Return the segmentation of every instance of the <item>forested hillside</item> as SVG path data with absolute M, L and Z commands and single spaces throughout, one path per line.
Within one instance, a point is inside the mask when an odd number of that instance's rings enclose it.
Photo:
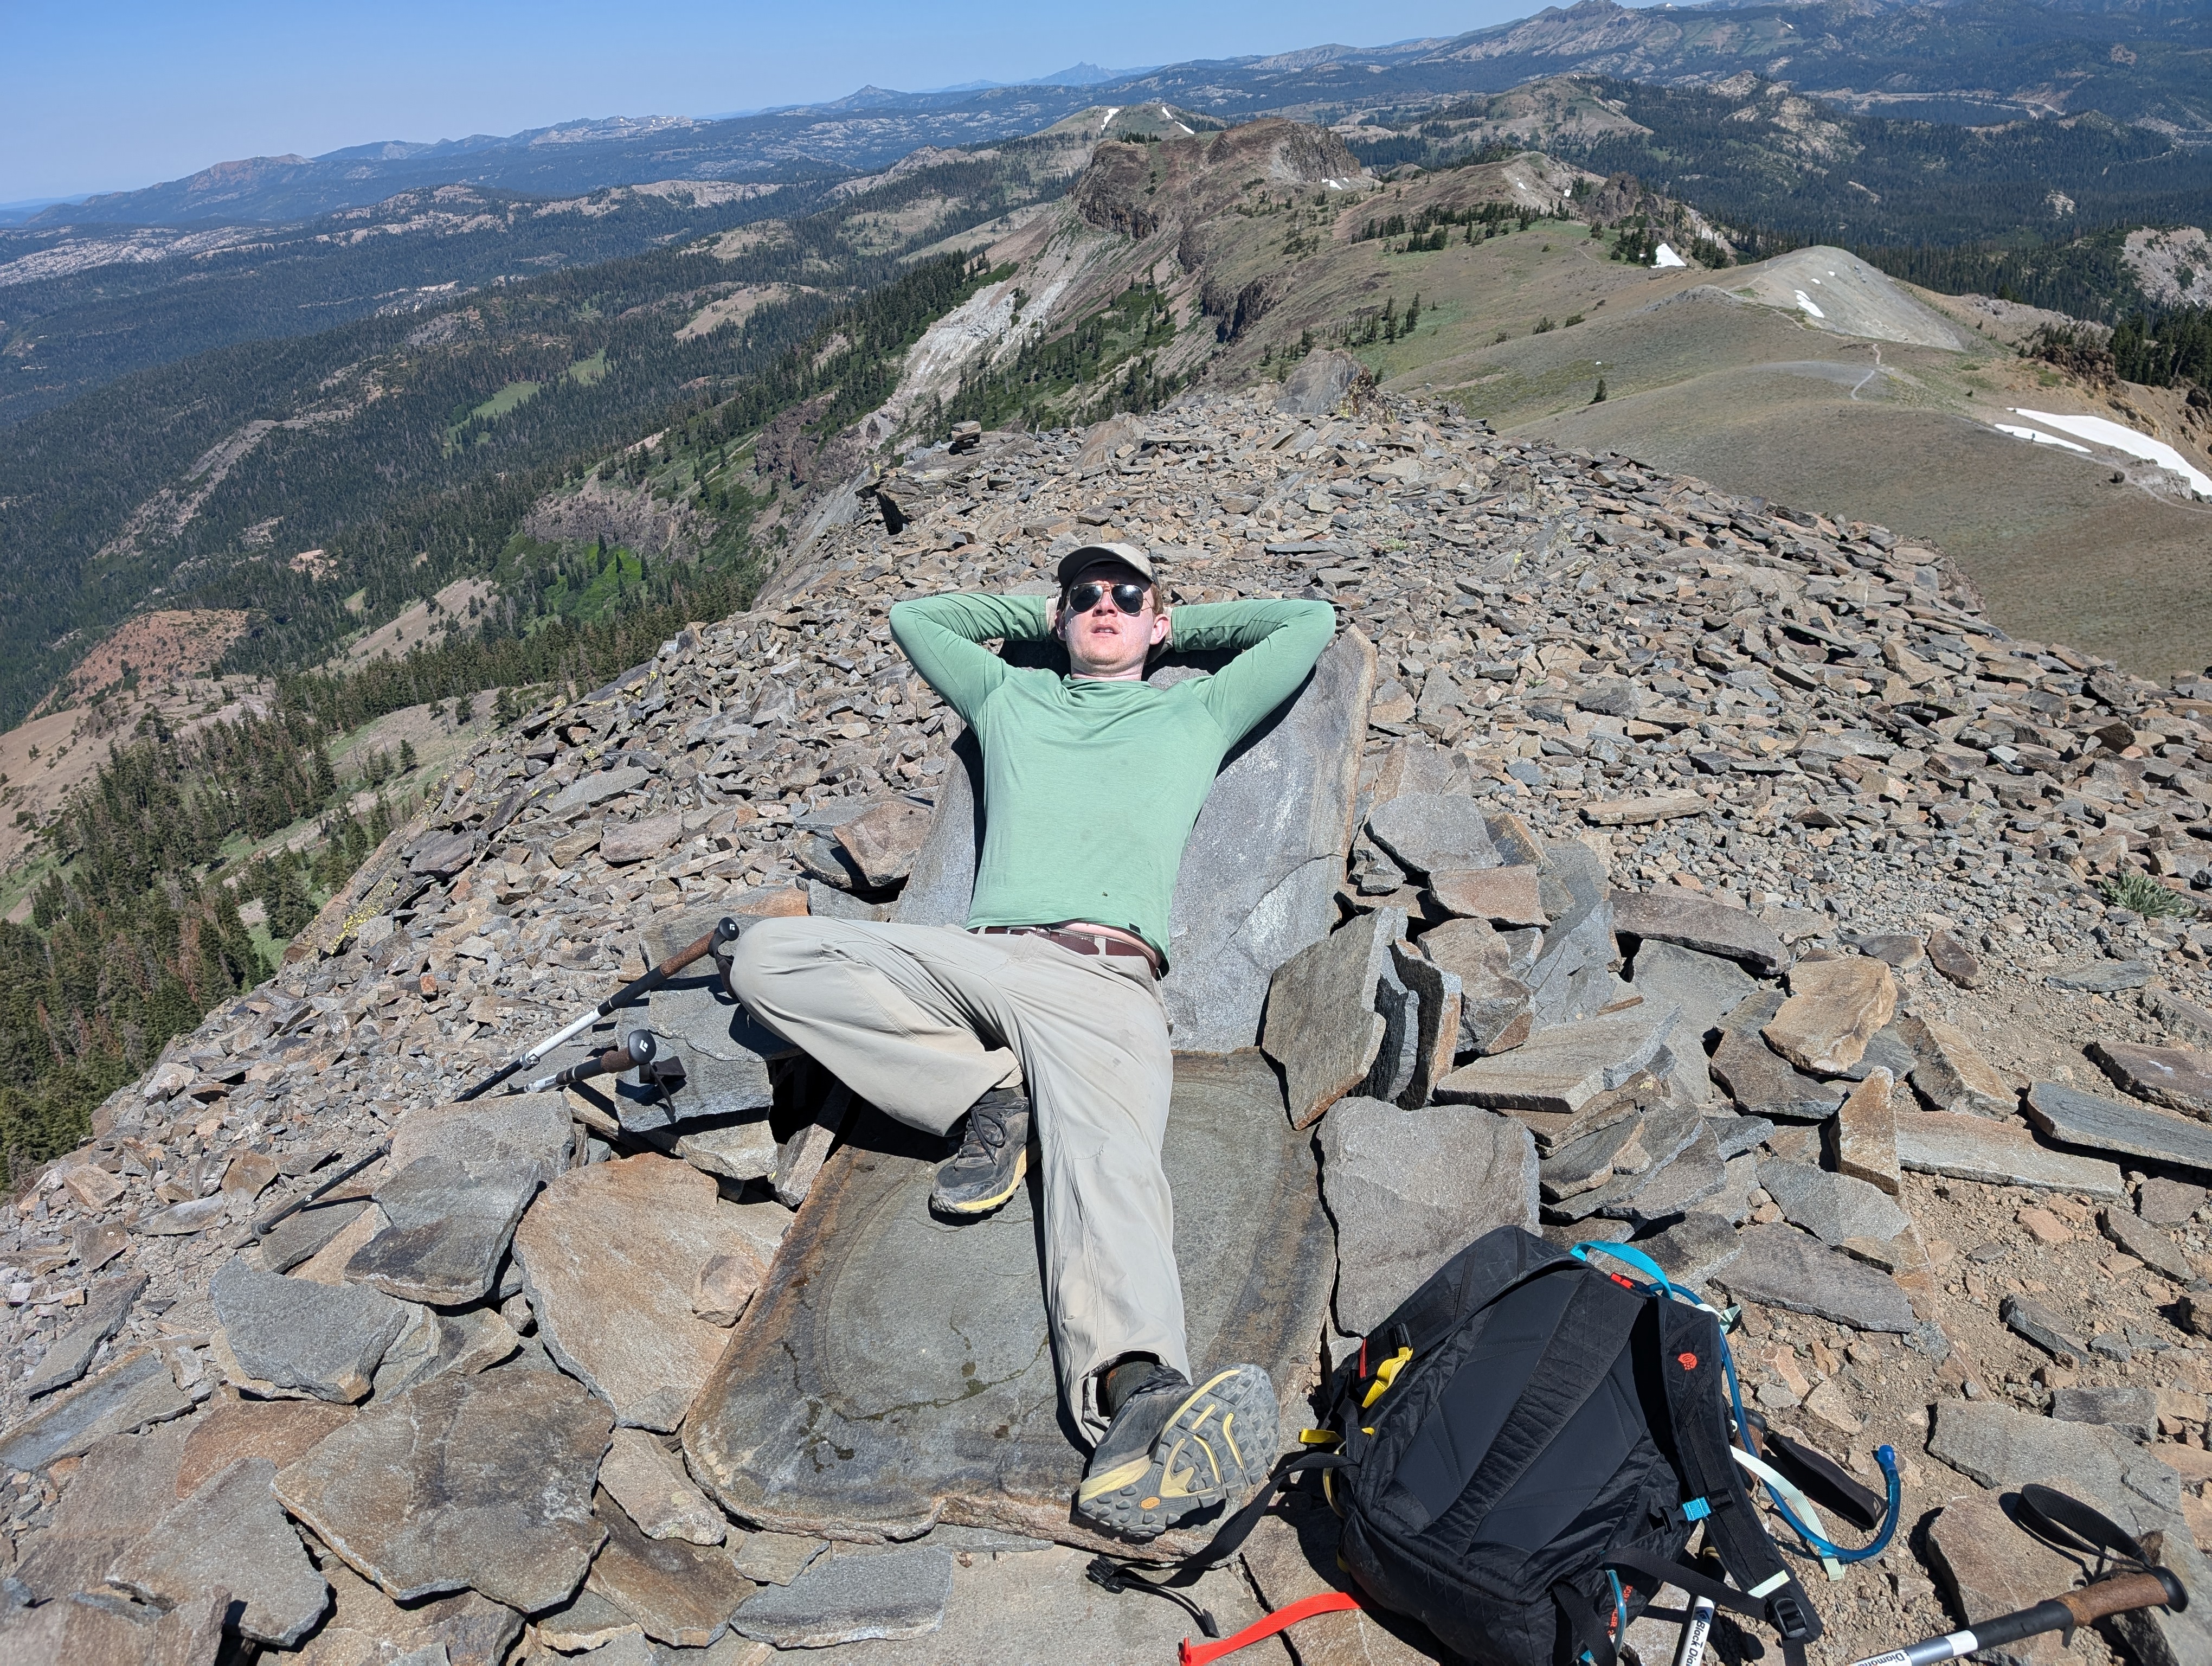
M 334 769 L 336 742 L 387 714 L 450 702 L 457 720 L 496 688 L 502 715 L 544 684 L 586 690 L 643 658 L 689 619 L 717 617 L 748 604 L 795 454 L 825 443 L 890 393 L 908 347 L 992 275 L 965 252 L 902 261 L 897 256 L 1062 185 L 1057 173 L 952 161 L 855 196 L 842 210 L 503 287 L 426 318 L 374 319 L 291 342 L 246 344 L 144 373 L 17 426 L 0 467 L 0 512 L 15 538 L 43 538 L 56 560 L 9 567 L 4 696 L 20 718 L 105 626 L 156 594 L 173 607 L 240 607 L 252 621 L 229 665 L 277 675 L 275 713 L 173 733 L 155 721 L 125 739 L 45 831 L 29 919 L 2 925 L 0 1158 L 10 1170 L 82 1139 L 91 1108 L 218 1000 L 268 975 L 265 952 L 298 929 L 408 807 L 378 794 L 365 814 L 349 807 L 412 758 Z M 460 577 L 476 581 L 475 600 L 398 657 L 325 666 L 334 648 Z M 532 509 L 591 496 L 636 521 L 679 529 L 663 545 L 537 535 Z M 753 441 L 772 423 L 782 438 L 778 466 L 756 468 Z M 258 902 L 270 936 L 258 940 L 238 910 Z M 269 854 L 240 866 L 248 850 L 290 828 Z
M 0 921 L 0 1157 L 8 1171 L 82 1139 L 90 1110 L 118 1084 L 139 1073 L 167 1038 L 190 1027 L 218 1000 L 258 983 L 274 969 L 240 915 L 240 904 L 259 900 L 272 927 L 288 935 L 307 918 L 316 891 L 327 895 L 390 828 L 390 808 L 380 796 L 365 819 L 346 813 L 343 800 L 364 782 L 338 780 L 327 751 L 327 733 L 308 714 L 296 713 L 203 725 L 180 736 L 156 723 L 115 745 L 94 782 L 79 794 L 48 835 L 54 862 L 27 922 Z M 314 857 L 252 863 L 234 885 L 222 883 L 224 858 L 304 818 L 322 818 Z
M 242 344 L 131 375 L 13 428 L 0 454 L 0 539 L 40 557 L 0 572 L 0 724 L 18 721 L 101 632 L 154 597 L 170 605 L 244 607 L 255 619 L 240 664 L 312 665 L 338 637 L 382 620 L 463 574 L 489 572 L 532 502 L 609 454 L 742 391 L 753 407 L 812 382 L 779 362 L 850 298 L 910 277 L 901 257 L 1060 188 L 1086 152 L 1042 143 L 910 170 L 816 213 L 494 288 L 423 313 L 371 318 L 306 337 Z M 849 405 L 861 385 L 888 389 L 886 365 L 866 356 L 839 367 Z M 728 505 L 702 499 L 696 507 L 714 521 Z
M 0 426 L 58 406 L 118 377 L 234 344 L 317 333 L 374 314 L 411 315 L 449 306 L 459 292 L 617 258 L 771 216 L 797 216 L 818 205 L 834 175 L 800 184 L 604 190 L 586 198 L 549 201 L 453 185 L 405 193 L 376 205 L 284 227 L 251 226 L 198 233 L 69 228 L 0 231 Z

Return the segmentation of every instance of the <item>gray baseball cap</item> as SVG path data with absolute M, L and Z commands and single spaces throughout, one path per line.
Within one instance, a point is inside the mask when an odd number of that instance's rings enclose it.
M 1064 556 L 1057 567 L 1057 581 L 1063 591 L 1088 567 L 1103 562 L 1116 562 L 1134 570 L 1150 584 L 1157 581 L 1151 559 L 1142 549 L 1128 543 L 1115 542 L 1082 545 Z

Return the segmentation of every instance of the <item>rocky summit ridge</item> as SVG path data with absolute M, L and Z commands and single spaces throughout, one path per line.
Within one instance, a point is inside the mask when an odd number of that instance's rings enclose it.
M 2069 1576 L 2005 1520 L 2006 1490 L 2053 1479 L 2095 1500 L 2196 1583 L 2212 1388 L 2211 1040 L 2212 684 L 2156 685 L 2057 645 L 2008 639 L 1938 550 L 1603 456 L 1552 450 L 1361 386 L 1349 361 L 1320 353 L 1279 393 L 1203 395 L 1078 433 L 964 435 L 848 487 L 745 614 L 690 628 L 613 684 L 557 702 L 491 737 L 295 941 L 274 980 L 215 1013 L 100 1110 L 94 1140 L 35 1178 L 0 1231 L 8 1306 L 0 1324 L 0 1652 L 12 1662 L 503 1663 L 750 1666 L 798 1647 L 859 1660 L 1170 1659 L 1185 1615 L 1085 1582 L 1082 1533 L 1044 1519 L 1013 1531 L 951 1478 L 902 1538 L 825 1505 L 809 1527 L 738 1511 L 745 1377 L 783 1359 L 774 1328 L 878 1164 L 864 1110 L 691 987 L 600 1026 L 592 1047 L 644 1020 L 673 1039 L 689 1080 L 452 1103 L 462 1087 L 725 913 L 924 917 L 957 891 L 972 818 L 961 732 L 889 640 L 891 602 L 951 587 L 1042 588 L 1062 551 L 1110 532 L 1150 548 L 1175 601 L 1304 593 L 1339 608 L 1340 664 L 1286 746 L 1337 733 L 1358 757 L 1308 773 L 1328 872 L 1241 1006 L 1195 990 L 1193 1013 L 1232 1013 L 1188 1073 L 1218 1097 L 1260 1094 L 1316 1231 L 1250 1289 L 1261 1306 L 1316 1297 L 1288 1398 L 1468 1237 L 1509 1221 L 1559 1240 L 1632 1240 L 1676 1278 L 1741 1305 L 1735 1357 L 1759 1413 L 1868 1481 L 1878 1444 L 1901 1455 L 1907 1529 L 1881 1558 L 1809 1580 L 1839 1662 L 2045 1595 Z M 1198 1590 L 1224 1629 L 1337 1580 L 1324 1512 L 1296 1502 Z M 1334 1663 L 1435 1658 L 1417 1630 L 1339 1614 L 1254 1651 Z M 2079 1638 L 2077 1655 L 2212 1661 L 2194 1614 Z M 1192 857 L 1265 862 L 1281 841 L 1256 818 Z M 1648 1619 L 1629 1639 L 1650 1662 L 1674 1640 Z M 850 1335 L 842 1368 L 865 1377 L 871 1339 Z M 921 1450 L 937 1414 L 900 1408 Z

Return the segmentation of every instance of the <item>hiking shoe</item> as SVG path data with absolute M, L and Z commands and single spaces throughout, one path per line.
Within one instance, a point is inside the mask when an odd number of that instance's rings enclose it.
M 1133 1538 L 1150 1539 L 1191 1513 L 1260 1483 L 1274 1461 L 1279 1440 L 1276 1393 L 1264 1369 L 1243 1363 L 1222 1371 L 1195 1389 L 1178 1372 L 1163 1365 L 1123 1403 L 1093 1453 L 1076 1498 L 1077 1511 L 1103 1526 Z
M 975 1217 L 996 1209 L 1012 1198 L 1026 1171 L 1026 1153 L 1031 1116 L 1027 1095 L 1018 1090 L 994 1089 L 984 1094 L 970 1109 L 960 1147 L 937 1170 L 928 1201 L 934 1211 L 957 1217 Z

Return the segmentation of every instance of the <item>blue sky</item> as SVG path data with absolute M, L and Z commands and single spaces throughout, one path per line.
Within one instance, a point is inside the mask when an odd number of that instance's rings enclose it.
M 277 5 L 261 0 L 204 0 L 193 5 L 115 0 L 80 6 L 0 0 L 0 39 L 7 42 L 0 108 L 0 202 L 137 187 L 244 155 L 318 153 L 384 138 L 424 140 L 512 131 L 582 116 L 711 113 L 839 96 L 868 82 L 903 88 L 1034 76 L 1084 60 L 1110 67 L 1273 52 L 1342 40 L 1356 45 L 1460 32 L 1538 10 L 1542 0 L 1406 1 L 1348 23 L 1349 8 L 1309 0 L 1115 0 L 1112 5 L 1042 5 L 1032 0 L 814 0 L 810 3 L 702 3 L 677 0 L 643 8 L 562 0 L 459 0 Z

